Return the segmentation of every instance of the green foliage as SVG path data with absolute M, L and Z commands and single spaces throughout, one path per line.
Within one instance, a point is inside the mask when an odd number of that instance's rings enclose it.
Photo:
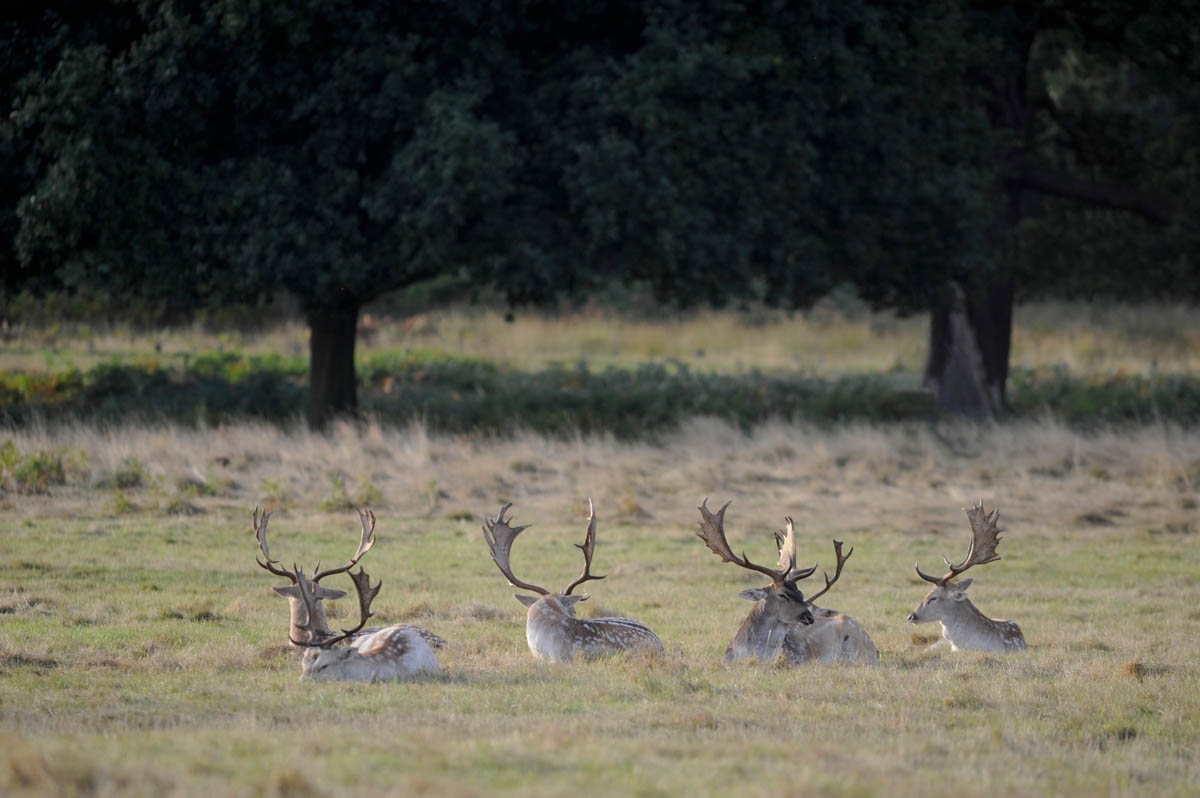
M 20 451 L 10 437 L 0 449 L 0 487 L 28 494 L 47 494 L 51 486 L 67 483 L 68 475 L 81 473 L 86 465 L 86 455 L 82 450 L 64 447 L 54 450 Z
M 522 371 L 479 359 L 416 350 L 404 353 L 390 352 L 367 358 L 362 365 L 362 406 L 368 414 L 399 426 L 418 419 L 432 430 L 447 432 L 507 432 L 523 429 L 553 433 L 610 432 L 622 438 L 642 437 L 670 429 L 694 415 L 721 417 L 745 429 L 767 420 L 884 422 L 937 417 L 932 398 L 906 373 L 828 377 L 750 370 L 735 374 L 704 373 L 680 364 L 647 364 L 594 371 L 582 361 L 573 366 L 557 365 L 538 371 Z M 230 355 L 178 370 L 151 365 L 101 366 L 77 379 L 57 381 L 62 388 L 41 401 L 32 398 L 0 405 L 0 411 L 14 422 L 26 418 L 115 420 L 144 416 L 151 406 L 158 417 L 188 424 L 211 424 L 251 418 L 290 424 L 295 401 L 302 401 L 306 388 L 295 377 L 292 362 L 273 358 L 251 359 Z M 1140 422 L 1163 419 L 1189 425 L 1200 423 L 1200 380 L 1188 375 L 1077 375 L 1061 367 L 1013 371 L 1009 393 L 1015 419 L 1048 413 L 1076 425 Z M 0 473 L 40 490 L 55 482 L 74 456 L 69 452 L 20 454 L 10 442 L 0 450 Z M 332 473 L 329 508 L 375 503 L 379 493 L 365 476 L 352 491 L 344 474 Z M 104 484 L 123 490 L 148 485 L 145 466 L 133 458 L 123 462 Z M 275 482 L 260 486 L 264 502 L 286 505 L 286 490 Z M 220 492 L 221 487 L 204 479 L 178 489 L 191 496 Z
M 349 497 L 345 483 L 345 475 L 336 471 L 329 474 L 331 486 L 330 494 L 318 504 L 319 509 L 327 512 L 340 510 L 353 509 L 355 503 Z

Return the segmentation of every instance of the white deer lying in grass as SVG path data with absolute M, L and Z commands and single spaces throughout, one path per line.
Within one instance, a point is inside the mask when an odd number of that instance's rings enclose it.
M 942 627 L 943 640 L 933 645 L 941 645 L 948 642 L 952 650 L 973 649 L 997 652 L 1025 651 L 1026 643 L 1019 626 L 1014 621 L 989 618 L 979 611 L 967 597 L 966 592 L 973 580 L 969 578 L 956 582 L 950 581 L 971 567 L 1001 559 L 995 550 L 1000 540 L 1000 530 L 997 526 L 999 512 L 996 508 L 990 515 L 985 512 L 981 501 L 965 511 L 972 530 L 972 538 L 966 557 L 957 565 L 952 565 L 947 558 L 943 558 L 950 571 L 941 577 L 933 577 L 915 566 L 917 574 L 924 580 L 935 585 L 908 617 L 909 622 L 916 624 L 939 621 Z
M 288 598 L 290 606 L 289 640 L 295 646 L 304 650 L 302 679 L 376 680 L 402 678 L 424 671 L 437 671 L 438 664 L 434 649 L 444 648 L 447 641 L 421 627 L 408 625 L 361 629 L 371 614 L 369 606 L 380 586 L 370 588 L 369 579 L 361 569 L 357 575 L 350 571 L 374 545 L 376 519 L 372 511 L 355 508 L 359 516 L 362 530 L 358 549 L 347 564 L 339 568 L 318 570 L 309 579 L 300 568 L 284 569 L 269 554 L 266 534 L 271 513 L 265 510 L 260 517 L 256 508 L 253 518 L 253 527 L 263 558 L 257 563 L 268 572 L 290 579 L 291 585 L 274 587 L 276 593 Z M 347 596 L 345 591 L 327 588 L 319 584 L 321 579 L 348 572 L 358 591 L 362 620 L 356 628 L 338 635 L 330 630 L 322 602 Z
M 337 635 L 316 635 L 311 628 L 306 628 L 307 640 L 292 640 L 293 644 L 308 648 L 303 657 L 301 680 L 385 681 L 410 678 L 418 674 L 439 671 L 439 662 L 425 635 L 415 628 L 406 626 L 390 626 L 355 637 L 372 615 L 370 605 L 379 591 L 381 583 L 371 586 L 369 576 L 361 567 L 357 573 L 350 573 L 359 598 L 360 618 L 358 625 Z M 312 597 L 304 586 L 303 574 L 297 569 L 296 574 L 303 601 L 311 605 Z M 350 639 L 348 646 L 336 645 Z
M 585 560 L 583 574 L 559 593 L 553 593 L 545 588 L 519 580 L 513 574 L 510 564 L 511 544 L 527 526 L 511 527 L 503 515 L 512 505 L 506 503 L 495 520 L 485 518 L 483 532 L 494 562 L 512 586 L 538 593 L 537 597 L 518 594 L 513 596 L 528 608 L 526 628 L 528 646 L 535 656 L 556 662 L 572 661 L 578 656 L 588 659 L 624 651 L 644 651 L 660 654 L 664 651 L 661 641 L 654 632 L 638 621 L 627 618 L 608 617 L 581 619 L 575 616 L 575 604 L 588 598 L 586 594 L 572 595 L 573 589 L 584 582 L 605 578 L 589 574 L 596 534 L 596 517 L 592 503 L 589 498 L 589 521 L 584 544 L 576 544 L 583 552 Z

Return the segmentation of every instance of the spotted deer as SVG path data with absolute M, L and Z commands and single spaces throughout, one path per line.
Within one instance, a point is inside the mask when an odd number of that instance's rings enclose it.
M 629 618 L 607 617 L 583 619 L 576 617 L 575 604 L 590 597 L 585 594 L 571 594 L 575 588 L 587 581 L 606 578 L 590 573 L 596 537 L 596 516 L 593 504 L 589 498 L 589 520 L 584 543 L 575 545 L 583 551 L 585 562 L 582 574 L 558 594 L 543 587 L 520 580 L 513 574 L 510 563 L 512 543 L 529 525 L 513 527 L 504 516 L 512 504 L 505 504 L 495 519 L 484 517 L 483 532 L 494 562 L 513 587 L 534 592 L 538 597 L 514 593 L 515 598 L 527 607 L 526 632 L 528 646 L 536 657 L 555 662 L 569 662 L 578 657 L 590 659 L 625 651 L 643 651 L 662 655 L 664 651 L 663 644 L 656 634 L 640 622 Z
M 837 568 L 832 580 L 825 573 L 825 587 L 806 600 L 796 583 L 813 575 L 818 565 L 801 570 L 796 568 L 797 559 L 794 523 L 788 517 L 785 536 L 775 535 L 780 557 L 775 569 L 753 563 L 744 556 L 738 557 L 728 544 L 723 524 L 729 501 L 715 513 L 708 510 L 706 498 L 700 506 L 701 520 L 697 534 L 706 546 L 725 561 L 767 576 L 772 580 L 771 586 L 742 590 L 739 597 L 756 602 L 725 651 L 725 661 L 756 659 L 762 662 L 797 664 L 812 660 L 858 659 L 876 662 L 878 655 L 872 642 L 856 621 L 835 611 L 813 607 L 811 601 L 825 594 L 840 577 L 843 567 L 853 550 L 843 556 L 841 541 L 834 541 Z
M 969 568 L 1001 559 L 996 550 L 1002 530 L 997 527 L 999 509 L 986 513 L 980 500 L 976 505 L 964 509 L 972 529 L 972 538 L 965 558 L 956 566 L 943 556 L 949 571 L 941 577 L 934 577 L 922 571 L 917 563 L 915 569 L 920 578 L 935 585 L 908 617 L 909 622 L 916 624 L 937 621 L 941 623 L 943 638 L 936 646 L 948 642 L 952 650 L 973 649 L 1000 652 L 1020 651 L 1027 647 L 1019 625 L 1009 620 L 991 619 L 979 611 L 965 594 L 973 581 L 970 577 L 957 582 L 951 581 Z
M 274 592 L 288 599 L 290 607 L 289 639 L 296 648 L 304 648 L 303 642 L 316 638 L 326 638 L 332 635 L 322 601 L 346 597 L 346 591 L 324 587 L 319 581 L 328 577 L 349 572 L 376 543 L 375 532 L 376 519 L 373 512 L 356 507 L 361 526 L 361 535 L 358 548 L 345 566 L 321 571 L 318 563 L 311 578 L 295 567 L 291 570 L 286 569 L 270 556 L 266 535 L 271 512 L 265 509 L 260 516 L 256 507 L 252 518 L 253 528 L 263 559 L 256 559 L 259 566 L 272 574 L 289 579 L 290 585 L 273 587 Z M 445 640 L 420 627 L 407 627 L 422 636 L 434 648 L 445 647 Z M 364 636 L 379 630 L 369 629 L 358 633 Z
M 439 671 L 439 663 L 428 638 L 432 636 L 415 627 L 391 626 L 359 634 L 367 622 L 374 614 L 369 607 L 381 588 L 381 582 L 371 586 L 369 575 L 360 567 L 358 572 L 349 572 L 359 598 L 360 620 L 355 627 L 337 634 L 315 628 L 311 621 L 301 625 L 302 638 L 291 638 L 292 644 L 306 649 L 302 661 L 301 680 L 326 681 L 383 681 L 405 679 L 423 673 Z M 294 568 L 296 584 L 309 619 L 317 617 L 315 595 L 307 588 L 311 583 L 299 568 Z M 337 645 L 348 641 L 346 646 Z

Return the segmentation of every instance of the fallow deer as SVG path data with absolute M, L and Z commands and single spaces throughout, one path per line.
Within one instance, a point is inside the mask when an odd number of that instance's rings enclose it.
M 744 556 L 734 554 L 726 539 L 723 523 L 729 501 L 715 513 L 708 510 L 706 498 L 700 506 L 701 520 L 697 534 L 709 548 L 723 560 L 771 578 L 771 586 L 743 590 L 738 596 L 756 602 L 725 651 L 726 662 L 752 658 L 764 662 L 797 664 L 811 660 L 853 659 L 874 662 L 879 658 L 874 646 L 856 621 L 835 611 L 813 607 L 811 601 L 825 594 L 840 577 L 843 567 L 853 550 L 843 556 L 841 541 L 834 541 L 837 568 L 831 580 L 826 572 L 824 588 L 807 600 L 795 583 L 812 575 L 818 566 L 797 570 L 794 522 L 788 517 L 785 536 L 776 535 L 780 561 L 775 569 L 753 563 Z
M 952 650 L 973 649 L 1000 652 L 1020 651 L 1027 647 L 1019 625 L 1009 620 L 991 619 L 979 611 L 967 597 L 966 592 L 973 580 L 969 578 L 956 582 L 950 581 L 971 567 L 1001 559 L 996 550 L 1002 530 L 997 527 L 999 509 L 986 513 L 980 500 L 976 505 L 964 509 L 972 529 L 972 538 L 966 557 L 956 566 L 943 556 L 949 570 L 944 576 L 934 577 L 924 572 L 916 565 L 916 572 L 924 580 L 935 585 L 907 619 L 915 624 L 937 621 L 941 622 L 943 639 L 934 646 L 948 642 Z
M 256 559 L 259 566 L 271 573 L 289 579 L 292 585 L 273 587 L 274 592 L 288 599 L 290 607 L 289 639 L 296 647 L 303 647 L 301 641 L 332 636 L 322 602 L 326 599 L 335 600 L 348 595 L 342 590 L 327 588 L 319 584 L 320 580 L 337 574 L 348 573 L 376 543 L 374 534 L 376 519 L 373 512 L 356 507 L 361 526 L 360 542 L 355 553 L 345 566 L 321 571 L 319 561 L 310 579 L 298 569 L 287 570 L 270 556 L 266 534 L 271 512 L 265 509 L 260 516 L 256 507 L 253 516 L 253 528 L 263 559 Z M 420 627 L 405 627 L 422 636 L 431 647 L 441 648 L 447 645 L 443 639 Z M 379 630 L 369 629 L 359 633 L 364 636 Z
M 367 620 L 373 616 L 370 606 L 380 589 L 381 583 L 371 586 L 369 575 L 360 567 L 358 573 L 349 573 L 359 598 L 360 620 L 356 626 L 339 634 L 318 630 L 309 622 L 300 626 L 306 636 L 290 641 L 295 645 L 306 649 L 302 662 L 301 680 L 382 681 L 404 679 L 422 673 L 439 671 L 439 662 L 422 629 L 406 626 L 391 626 L 359 635 Z M 307 588 L 311 583 L 299 568 L 293 568 L 297 587 L 311 619 L 316 617 L 316 598 Z M 348 645 L 335 647 L 349 639 Z
M 843 542 L 835 539 L 833 543 L 836 561 L 835 576 L 831 579 L 825 574 L 826 585 L 821 591 L 808 597 L 808 605 L 814 620 L 810 626 L 793 626 L 789 631 L 785 646 L 792 652 L 807 654 L 807 660 L 826 662 L 843 661 L 877 663 L 879 658 L 878 652 L 871 638 L 857 620 L 836 610 L 815 606 L 815 600 L 827 593 L 831 586 L 839 580 L 843 567 L 853 552 L 853 547 L 843 556 L 842 551 Z M 776 533 L 776 543 L 781 552 L 784 546 L 793 546 L 790 556 L 792 561 L 796 562 L 794 522 L 791 517 L 785 517 L 786 533 L 783 537 Z
M 535 656 L 555 662 L 573 661 L 577 656 L 589 659 L 625 651 L 644 651 L 661 655 L 665 650 L 659 637 L 641 622 L 629 618 L 607 617 L 581 619 L 576 617 L 575 604 L 590 597 L 585 594 L 571 594 L 575 588 L 586 581 L 606 578 L 590 574 L 596 536 L 596 518 L 594 507 L 589 498 L 589 521 L 584 543 L 575 545 L 584 553 L 585 563 L 582 574 L 559 593 L 520 580 L 514 576 L 510 563 L 511 548 L 514 540 L 529 525 L 512 527 L 504 516 L 512 504 L 504 504 L 495 520 L 485 517 L 483 532 L 494 562 L 512 586 L 537 593 L 537 597 L 514 593 L 515 598 L 527 607 L 526 632 L 528 646 Z

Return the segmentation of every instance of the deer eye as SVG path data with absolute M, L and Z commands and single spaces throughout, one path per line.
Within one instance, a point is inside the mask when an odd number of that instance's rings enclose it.
M 931 603 L 938 600 L 936 596 L 932 596 L 928 598 L 928 602 Z

